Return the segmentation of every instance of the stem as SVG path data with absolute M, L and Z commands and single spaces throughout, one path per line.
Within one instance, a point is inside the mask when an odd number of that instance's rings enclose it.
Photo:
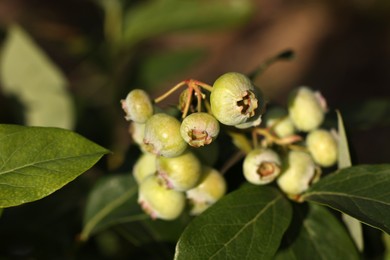
M 179 83 L 173 87 L 165 93 L 162 95 L 158 97 L 154 100 L 155 103 L 159 103 L 160 102 L 169 96 L 174 92 L 184 85 L 187 84 L 187 81 L 183 81 Z
M 193 80 L 195 84 L 201 87 L 210 92 L 212 92 L 213 88 L 213 87 L 205 83 L 195 80 Z
M 189 109 L 192 97 L 193 89 L 191 86 L 192 85 L 189 85 L 188 90 L 187 98 L 185 106 L 183 110 L 182 118 L 185 118 L 187 116 Z
M 248 75 L 249 77 L 252 81 L 256 79 L 255 78 L 262 74 L 268 67 L 277 61 L 284 60 L 289 60 L 293 58 L 294 58 L 294 53 L 292 50 L 288 49 L 288 50 L 283 51 L 276 55 L 270 58 L 269 58 Z

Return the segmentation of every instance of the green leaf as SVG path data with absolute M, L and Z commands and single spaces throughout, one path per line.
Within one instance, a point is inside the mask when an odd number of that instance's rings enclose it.
M 0 149 L 0 207 L 9 207 L 40 199 L 52 193 L 71 181 L 94 165 L 108 151 L 96 144 L 71 131 L 57 128 L 30 127 L 11 125 L 0 125 L 0 138 L 1 142 Z
M 226 28 L 243 23 L 248 18 L 251 11 L 251 6 L 250 1 L 209 1 L 205 2 L 192 0 L 174 0 L 168 1 L 156 0 L 143 3 L 136 7 L 129 10 L 125 15 L 124 30 L 124 42 L 128 47 L 140 41 L 171 31 L 184 31 L 204 29 Z
M 279 191 L 272 187 L 266 186 L 261 186 L 247 185 L 227 195 L 191 222 L 183 233 L 177 244 L 176 248 L 175 259 L 267 259 L 271 259 L 278 248 L 283 235 L 289 225 L 292 215 L 292 211 L 290 203 Z
M 32 126 L 48 126 L 72 129 L 75 121 L 72 101 L 70 96 L 66 89 L 67 81 L 64 75 L 59 69 L 33 41 L 29 35 L 19 26 L 11 26 L 4 44 L 0 61 L 0 77 L 4 93 L 11 96 L 16 96 L 26 109 L 25 112 L 26 124 Z
M 275 258 L 276 260 L 315 259 L 359 259 L 359 255 L 349 235 L 342 224 L 326 208 L 319 205 L 311 204 L 297 205 L 294 209 L 294 217 L 289 229 L 285 234 L 282 245 Z
M 303 196 L 304 200 L 320 203 L 331 207 L 354 217 L 362 222 L 382 230 L 388 233 L 390 232 L 390 165 L 384 164 L 382 165 L 363 165 L 342 169 L 325 177 L 311 187 Z
M 342 117 L 339 111 L 336 111 L 338 120 L 338 133 L 339 137 L 338 144 L 338 168 L 340 169 L 344 168 L 349 167 L 352 165 L 350 155 L 348 143 L 346 135 Z
M 81 240 L 87 240 L 90 235 L 116 224 L 135 221 L 149 217 L 143 213 L 137 202 L 137 195 L 138 187 L 133 177 L 129 174 L 126 175 L 118 175 L 102 178 L 96 185 L 91 192 L 88 198 L 84 218 L 84 226 L 80 236 Z
M 352 165 L 349 151 L 348 142 L 346 135 L 342 117 L 340 112 L 336 110 L 338 121 L 338 133 L 339 137 L 338 142 L 338 168 L 340 169 L 348 167 Z M 346 214 L 342 214 L 342 218 L 352 237 L 358 249 L 362 252 L 364 247 L 363 235 L 362 226 L 361 222 L 354 218 Z

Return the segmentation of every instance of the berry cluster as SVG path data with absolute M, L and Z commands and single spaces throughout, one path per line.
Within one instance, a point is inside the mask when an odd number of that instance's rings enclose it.
M 199 147 L 210 146 L 215 140 L 222 129 L 233 138 L 239 133 L 244 139 L 252 138 L 250 151 L 247 148 L 243 164 L 243 173 L 246 180 L 255 185 L 267 184 L 276 180 L 278 186 L 291 198 L 299 201 L 299 195 L 307 189 L 309 185 L 319 179 L 322 167 L 328 167 L 334 164 L 337 158 L 337 144 L 333 133 L 324 129 L 319 129 L 324 119 L 326 104 L 320 94 L 303 86 L 292 93 L 289 102 L 288 109 L 272 108 L 265 113 L 265 102 L 261 91 L 253 85 L 252 81 L 243 74 L 231 72 L 220 76 L 212 86 L 193 79 L 182 81 L 166 93 L 152 101 L 145 91 L 138 89 L 133 89 L 121 103 L 126 114 L 125 119 L 131 121 L 130 132 L 135 143 L 139 145 L 142 154 L 133 167 L 133 174 L 139 186 L 138 202 L 146 213 L 154 219 L 158 218 L 168 220 L 175 219 L 182 213 L 188 202 L 191 207 L 190 213 L 197 216 L 223 196 L 226 192 L 226 182 L 222 174 L 202 161 L 196 151 Z M 186 87 L 179 96 L 178 107 L 181 117 L 168 114 L 155 105 L 185 85 Z M 265 119 L 261 126 L 263 114 Z

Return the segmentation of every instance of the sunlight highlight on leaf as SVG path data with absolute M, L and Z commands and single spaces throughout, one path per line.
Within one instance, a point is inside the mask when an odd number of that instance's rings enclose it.
M 48 126 L 72 129 L 75 121 L 72 101 L 70 96 L 66 89 L 67 81 L 64 75 L 59 69 L 33 41 L 29 35 L 20 27 L 15 25 L 9 28 L 7 37 L 5 41 L 0 62 L 0 73 L 3 90 L 6 95 L 17 97 L 25 108 L 25 114 L 26 124 L 32 126 Z

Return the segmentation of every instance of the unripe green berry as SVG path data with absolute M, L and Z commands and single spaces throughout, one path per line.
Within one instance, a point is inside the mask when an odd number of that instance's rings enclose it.
M 157 158 L 157 171 L 158 175 L 164 182 L 167 188 L 176 190 L 181 191 L 185 191 L 191 189 L 197 185 L 202 173 L 201 163 L 193 153 L 186 151 L 182 155 L 175 157 L 170 158 L 161 156 Z
M 145 124 L 141 123 L 137 123 L 133 121 L 133 122 L 130 123 L 129 132 L 131 136 L 134 143 L 138 145 L 142 152 L 147 152 L 146 146 L 143 141 L 144 140 L 145 130 Z
M 322 129 L 312 130 L 307 136 L 306 139 L 306 145 L 314 160 L 317 164 L 323 167 L 328 167 L 333 165 L 336 163 L 338 156 L 338 148 L 337 143 L 335 139 L 329 131 Z
M 290 151 L 287 160 L 286 164 L 287 168 L 282 172 L 281 176 L 277 179 L 277 183 L 280 188 L 287 194 L 291 196 L 299 195 L 300 194 L 308 189 L 310 184 L 314 182 L 317 177 L 316 174 L 316 167 L 314 162 L 312 158 L 308 153 L 300 151 Z
M 146 213 L 150 215 L 152 219 L 157 219 L 172 220 L 176 218 L 183 212 L 185 205 L 186 200 L 184 193 L 177 191 L 168 189 L 163 185 L 161 185 L 160 180 L 155 176 L 153 175 L 148 177 L 143 181 L 139 187 L 138 202 Z
M 281 161 L 277 153 L 270 149 L 264 149 L 258 148 L 260 149 L 255 149 L 248 153 L 245 158 L 243 164 L 243 170 L 244 176 L 248 182 L 258 185 L 266 184 L 272 182 L 280 173 L 280 169 Z
M 180 122 L 175 118 L 167 114 L 162 113 L 158 113 L 153 115 L 146 123 L 145 128 L 145 133 L 143 142 L 146 146 L 147 151 L 159 155 L 167 157 L 174 157 L 182 154 L 187 147 L 187 144 L 181 136 L 180 131 Z
M 300 87 L 300 88 L 292 92 L 289 98 L 289 104 L 288 108 L 290 117 L 297 129 L 303 131 L 308 132 L 317 128 L 321 125 L 324 119 L 324 114 L 326 110 L 326 104 L 324 99 L 319 92 L 314 92 L 310 89 L 306 87 Z
M 275 108 L 268 110 L 265 114 L 266 126 L 268 127 L 272 127 L 273 132 L 279 137 L 281 138 L 289 136 L 295 134 L 295 129 L 294 125 L 292 121 L 288 115 L 288 113 L 285 109 L 281 108 Z
M 261 95 L 260 90 L 254 87 L 250 79 L 244 75 L 239 73 L 231 72 L 220 76 L 215 82 L 210 97 L 211 110 L 214 116 L 222 123 L 228 125 L 235 126 L 239 128 L 246 128 L 259 125 L 261 122 L 261 115 L 263 111 L 264 102 Z
M 133 167 L 133 175 L 138 184 L 142 183 L 143 180 L 147 177 L 156 173 L 157 168 L 156 167 L 156 155 L 148 153 L 145 153 L 140 156 L 136 162 Z
M 201 112 L 190 114 L 190 115 L 183 119 L 180 129 L 181 135 L 184 140 L 190 145 L 194 147 L 198 147 L 210 144 L 217 136 L 219 132 L 219 124 L 217 120 L 210 114 Z
M 210 167 L 204 166 L 202 173 L 202 177 L 198 185 L 191 189 L 186 192 L 187 198 L 191 201 L 192 207 L 190 214 L 194 215 L 198 215 L 218 200 L 223 197 L 226 192 L 227 187 L 226 182 L 223 176 L 216 170 Z
M 125 100 L 121 100 L 122 107 L 126 114 L 125 119 L 129 121 L 131 120 L 140 123 L 145 123 L 147 119 L 151 117 L 153 113 L 153 106 L 149 96 L 144 90 L 139 89 L 135 89 L 130 91 Z

